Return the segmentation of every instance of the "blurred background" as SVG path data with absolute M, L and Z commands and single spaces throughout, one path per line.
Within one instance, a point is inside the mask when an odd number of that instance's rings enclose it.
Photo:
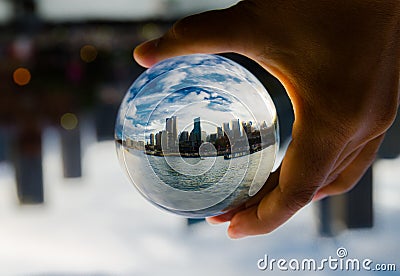
M 281 228 L 269 235 L 234 241 L 225 236 L 227 225 L 211 226 L 201 220 L 189 220 L 166 213 L 145 201 L 128 181 L 120 168 L 116 157 L 113 139 L 114 122 L 120 102 L 132 82 L 144 70 L 132 59 L 132 51 L 140 42 L 159 36 L 178 19 L 186 15 L 206 10 L 226 7 L 237 2 L 230 0 L 209 0 L 195 1 L 173 0 L 116 0 L 112 1 L 42 0 L 0 0 L 0 275 L 255 275 L 266 273 L 257 269 L 257 261 L 266 254 L 271 258 L 300 259 L 310 258 L 321 259 L 336 255 L 337 248 L 345 246 L 351 258 L 370 259 L 375 263 L 397 264 L 397 272 L 369 272 L 375 275 L 398 275 L 400 268 L 400 206 L 397 201 L 400 196 L 400 142 L 399 118 L 397 118 L 380 150 L 379 157 L 355 190 L 346 195 L 324 200 L 306 207 Z M 280 83 L 252 62 L 238 55 L 226 54 L 231 58 L 243 64 L 261 80 L 274 97 L 280 118 L 282 137 L 289 137 L 293 116 L 289 102 Z M 328 275 L 340 273 L 327 270 L 319 274 Z M 311 272 L 295 272 L 299 275 L 309 275 Z

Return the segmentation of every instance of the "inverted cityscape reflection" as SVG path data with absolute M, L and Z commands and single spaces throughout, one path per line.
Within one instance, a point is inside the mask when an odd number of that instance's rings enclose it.
M 146 71 L 133 83 L 122 102 L 116 122 L 115 135 L 118 157 L 124 170 L 138 190 L 152 203 L 171 212 L 188 217 L 205 217 L 220 214 L 239 206 L 260 190 L 273 168 L 279 144 L 277 115 L 273 101 L 261 83 L 246 69 L 230 60 L 217 55 L 189 55 L 164 60 Z

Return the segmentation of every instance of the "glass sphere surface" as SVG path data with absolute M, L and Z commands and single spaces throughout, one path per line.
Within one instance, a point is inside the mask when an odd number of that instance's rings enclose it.
M 221 214 L 239 206 L 258 192 L 266 181 L 274 166 L 279 145 L 277 113 L 273 101 L 264 87 L 250 72 L 240 65 L 226 58 L 215 55 L 196 54 L 171 58 L 160 62 L 147 70 L 137 78 L 127 92 L 121 104 L 116 121 L 115 136 L 118 159 L 129 178 L 142 195 L 154 204 L 173 213 L 189 217 L 205 217 Z

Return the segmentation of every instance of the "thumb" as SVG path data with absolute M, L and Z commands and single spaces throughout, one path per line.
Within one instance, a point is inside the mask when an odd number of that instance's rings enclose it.
M 197 53 L 210 53 L 231 52 L 244 53 L 248 50 L 246 45 L 251 41 L 249 37 L 251 32 L 248 31 L 249 21 L 249 16 L 240 16 L 246 3 L 241 1 L 237 4 L 227 9 L 210 11 L 190 16 L 182 19 L 175 23 L 171 29 L 160 38 L 143 43 L 134 50 L 134 59 L 141 65 L 148 68 L 157 62 L 170 57 L 181 55 Z

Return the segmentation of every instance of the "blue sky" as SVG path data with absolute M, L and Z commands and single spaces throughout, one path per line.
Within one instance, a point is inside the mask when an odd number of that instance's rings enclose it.
M 201 126 L 209 133 L 216 133 L 216 126 L 221 126 L 223 122 L 239 119 L 243 121 L 261 122 L 266 121 L 268 125 L 272 124 L 276 115 L 273 103 L 261 83 L 241 67 L 232 66 L 232 62 L 219 57 L 209 58 L 197 56 L 183 58 L 177 62 L 167 60 L 148 71 L 137 79 L 130 89 L 121 106 L 120 115 L 116 125 L 117 136 L 122 137 L 121 132 L 124 128 L 124 135 L 133 139 L 142 140 L 150 134 L 164 129 L 165 119 L 174 115 L 178 117 L 178 124 L 179 130 L 192 123 L 194 117 L 201 117 L 203 122 L 208 121 L 207 125 Z M 146 83 L 145 89 L 140 88 Z M 196 66 L 189 67 L 190 63 Z M 171 67 L 175 70 L 168 71 Z

